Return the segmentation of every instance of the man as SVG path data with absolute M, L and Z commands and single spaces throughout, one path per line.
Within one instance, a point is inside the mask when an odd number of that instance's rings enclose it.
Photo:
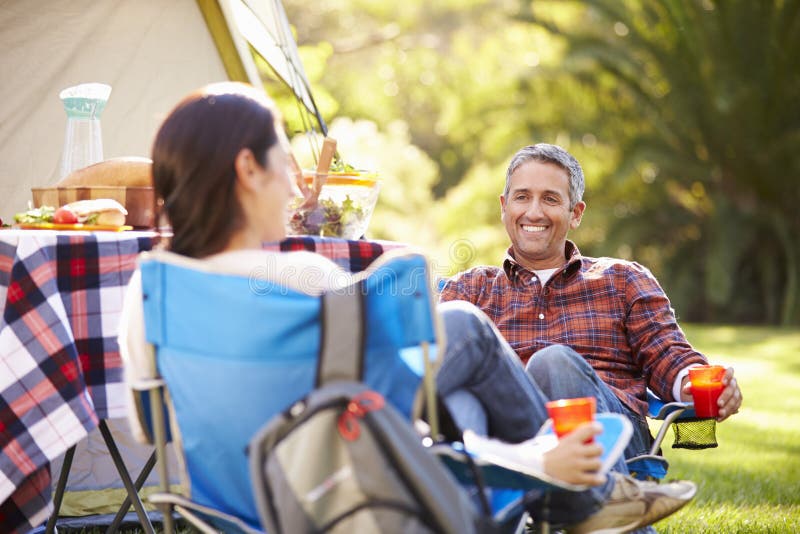
M 624 456 L 632 458 L 649 450 L 651 439 L 646 422 L 646 387 L 650 388 L 662 399 L 691 400 L 688 367 L 708 363 L 705 357 L 690 346 L 678 324 L 668 298 L 649 270 L 634 262 L 611 258 L 583 257 L 574 243 L 567 239 L 568 230 L 578 228 L 585 209 L 583 172 L 577 160 L 561 147 L 545 144 L 524 147 L 513 157 L 507 171 L 505 189 L 500 197 L 501 217 L 512 243 L 502 267 L 477 267 L 448 280 L 441 293 L 441 301 L 466 300 L 478 306 L 493 320 L 548 398 L 597 397 L 597 410 L 620 413 L 631 417 L 635 430 Z M 727 367 L 717 421 L 722 421 L 738 411 L 743 398 L 732 369 Z

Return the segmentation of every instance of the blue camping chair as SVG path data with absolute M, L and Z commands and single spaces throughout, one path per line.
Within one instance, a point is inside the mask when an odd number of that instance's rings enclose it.
M 206 264 L 161 250 L 143 255 L 141 264 L 146 340 L 155 346 L 158 377 L 139 404 L 140 415 L 155 437 L 162 492 L 149 498 L 163 509 L 165 532 L 172 532 L 172 509 L 204 531 L 262 532 L 254 499 L 245 449 L 251 438 L 266 422 L 314 389 L 321 340 L 336 333 L 325 319 L 333 315 L 349 316 L 346 309 L 328 309 L 324 296 L 303 294 L 267 279 L 211 272 Z M 424 403 L 433 437 L 439 434 L 433 378 L 437 367 L 436 352 L 443 349 L 427 261 L 423 255 L 406 251 L 392 251 L 383 255 L 361 275 L 356 275 L 360 285 L 343 289 L 363 291 L 363 382 L 386 398 L 411 422 Z M 494 499 L 492 513 L 499 511 L 502 522 L 520 529 L 525 524 L 521 496 L 533 489 L 544 491 L 557 487 L 533 473 L 517 473 L 456 447 L 438 447 L 438 451 L 465 483 L 475 482 L 472 466 L 479 465 L 479 476 L 500 481 L 505 470 L 510 476 L 496 488 L 515 490 L 514 499 Z M 170 493 L 165 444 L 173 439 L 182 461 L 183 493 Z M 620 442 L 627 442 L 623 434 L 609 426 L 609 434 Z

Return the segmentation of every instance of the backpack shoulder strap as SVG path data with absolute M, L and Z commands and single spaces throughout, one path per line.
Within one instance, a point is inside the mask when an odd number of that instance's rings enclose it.
M 317 367 L 316 388 L 336 380 L 362 381 L 363 376 L 364 342 L 365 336 L 364 313 L 364 294 L 361 282 L 341 289 L 327 292 L 322 296 L 321 319 L 321 336 L 320 353 Z

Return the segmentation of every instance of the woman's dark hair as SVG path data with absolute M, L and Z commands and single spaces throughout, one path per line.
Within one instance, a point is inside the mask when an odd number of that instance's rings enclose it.
M 169 248 L 176 253 L 199 258 L 222 251 L 235 231 L 241 228 L 244 223 L 243 213 L 235 192 L 236 174 L 234 163 L 239 151 L 248 147 L 260 165 L 267 166 L 267 151 L 279 141 L 274 113 L 267 97 L 250 86 L 237 83 L 222 83 L 208 86 L 186 97 L 172 110 L 159 129 L 152 148 L 154 192 L 159 206 L 155 221 L 159 221 L 164 213 L 174 233 L 169 242 Z

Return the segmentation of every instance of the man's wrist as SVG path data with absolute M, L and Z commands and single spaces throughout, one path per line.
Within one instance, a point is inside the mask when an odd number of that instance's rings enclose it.
M 672 390 L 673 400 L 678 401 L 682 401 L 682 392 L 684 381 L 688 376 L 688 372 L 690 368 L 702 365 L 694 363 L 687 366 L 680 370 L 676 376 L 673 386 Z

